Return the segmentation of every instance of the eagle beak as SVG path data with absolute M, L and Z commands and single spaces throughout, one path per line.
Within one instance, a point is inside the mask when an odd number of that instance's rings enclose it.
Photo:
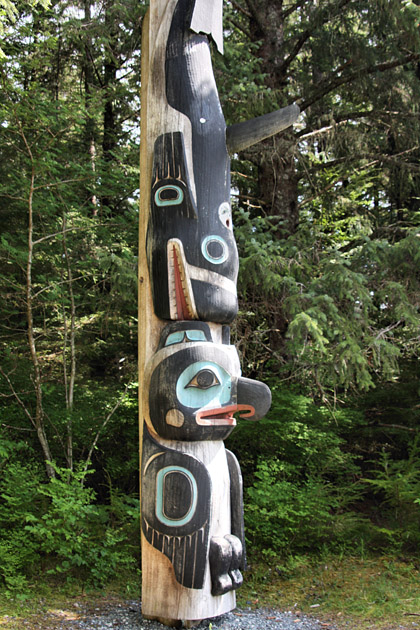
M 238 411 L 247 410 L 249 413 L 242 413 L 241 417 L 254 421 L 263 418 L 269 410 L 271 405 L 271 392 L 267 385 L 259 381 L 251 379 L 240 377 L 237 383 L 237 401 Z

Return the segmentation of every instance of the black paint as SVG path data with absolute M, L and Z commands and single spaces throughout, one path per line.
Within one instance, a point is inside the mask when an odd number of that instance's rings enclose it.
M 231 451 L 227 450 L 226 451 L 230 480 L 230 495 L 231 517 L 231 533 L 241 541 L 242 549 L 242 554 L 241 561 L 239 568 L 243 570 L 247 569 L 246 558 L 246 551 L 244 525 L 243 487 L 243 482 L 239 463 L 235 455 Z
M 172 107 L 186 115 L 191 122 L 192 138 L 192 164 L 196 195 L 195 204 L 187 170 L 182 133 L 163 134 L 155 142 L 151 203 L 151 212 L 147 238 L 147 251 L 155 313 L 161 319 L 170 319 L 168 288 L 167 253 L 167 240 L 176 238 L 181 241 L 188 265 L 215 273 L 231 281 L 230 289 L 209 276 L 191 281 L 198 319 L 218 323 L 230 323 L 237 314 L 236 280 L 238 269 L 238 255 L 230 218 L 226 223 L 219 218 L 219 209 L 222 204 L 230 204 L 230 162 L 226 147 L 226 127 L 211 66 L 208 38 L 204 35 L 192 33 L 189 28 L 194 2 L 190 0 L 179 0 L 175 9 L 167 42 L 165 70 L 167 100 Z M 185 199 L 178 205 L 163 206 L 156 203 L 156 192 L 164 185 L 175 185 L 179 172 Z M 202 250 L 204 239 L 215 234 L 226 243 L 227 259 L 220 262 L 221 246 L 214 241 L 209 248 L 210 257 L 215 254 L 216 262 L 207 259 Z M 167 194 L 170 201 L 176 200 L 176 194 L 170 199 L 170 192 L 164 190 L 158 198 L 164 201 Z
M 211 537 L 210 544 L 209 558 L 212 589 L 212 595 L 217 596 L 222 595 L 241 586 L 243 579 L 239 567 L 241 563 L 242 547 L 240 540 L 232 535 L 227 535 L 223 537 Z
M 164 447 L 151 437 L 145 424 L 144 426 L 142 461 L 142 504 L 141 508 L 143 533 L 150 544 L 165 555 L 172 563 L 177 581 L 185 587 L 199 589 L 203 588 L 207 556 L 210 512 L 211 480 L 205 467 L 196 457 Z M 158 517 L 157 476 L 164 468 L 177 466 L 188 471 L 195 479 L 197 486 L 197 505 L 187 524 L 177 526 L 165 524 Z M 176 520 L 183 517 L 191 503 L 191 495 L 185 475 L 176 473 L 171 475 L 165 495 L 164 512 L 169 519 Z

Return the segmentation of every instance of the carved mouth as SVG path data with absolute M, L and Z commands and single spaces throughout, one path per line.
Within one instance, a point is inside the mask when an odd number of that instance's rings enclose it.
M 169 239 L 167 246 L 168 274 L 170 305 L 170 313 L 171 319 L 180 320 L 187 320 L 196 319 L 197 316 L 191 284 L 188 272 L 188 265 L 186 261 L 182 243 L 177 239 Z
M 204 409 L 197 411 L 195 415 L 197 424 L 203 426 L 236 426 L 236 420 L 233 415 L 235 413 L 239 411 L 247 413 L 241 413 L 241 417 L 248 417 L 255 414 L 255 409 L 250 405 L 239 404 L 211 409 Z

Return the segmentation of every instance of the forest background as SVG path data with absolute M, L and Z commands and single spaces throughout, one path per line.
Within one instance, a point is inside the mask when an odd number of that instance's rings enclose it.
M 302 113 L 295 127 L 233 157 L 232 166 L 234 224 L 240 255 L 240 312 L 232 330 L 246 377 L 257 377 L 270 385 L 274 397 L 270 413 L 256 426 L 241 422 L 226 444 L 239 456 L 244 477 L 246 530 L 250 554 L 263 556 L 265 565 L 287 567 L 290 559 L 326 554 L 385 554 L 418 559 L 420 538 L 419 343 L 420 301 L 420 2 L 407 0 L 232 0 L 225 2 L 225 56 L 214 53 L 215 76 L 228 125 L 297 102 Z M 139 545 L 137 380 L 137 252 L 139 153 L 141 25 L 147 6 L 142 0 L 18 1 L 0 0 L 0 408 L 0 587 L 6 595 L 24 598 L 34 579 L 51 575 L 92 587 L 102 586 L 117 575 L 138 571 Z

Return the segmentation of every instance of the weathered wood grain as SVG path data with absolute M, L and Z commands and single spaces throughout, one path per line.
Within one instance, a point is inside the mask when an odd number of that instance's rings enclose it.
M 235 413 L 252 421 L 263 416 L 270 406 L 270 391 L 264 384 L 241 377 L 239 359 L 235 348 L 231 346 L 229 325 L 237 313 L 236 281 L 239 264 L 230 206 L 230 162 L 226 144 L 226 127 L 212 70 L 208 34 L 222 50 L 222 0 L 152 0 L 143 27 L 142 56 L 139 249 L 139 381 L 142 554 L 142 610 L 144 617 L 155 618 L 167 625 L 191 625 L 197 620 L 217 616 L 235 608 L 235 589 L 241 585 L 245 557 L 241 474 L 237 460 L 222 444 L 236 425 Z M 228 133 L 234 147 L 272 134 L 291 121 L 296 111 L 282 112 L 237 126 Z
M 172 107 L 167 103 L 165 73 L 166 47 L 173 14 L 177 0 L 157 0 L 151 2 L 150 11 L 143 25 L 142 59 L 140 188 L 141 194 L 139 232 L 139 398 L 141 442 L 143 444 L 143 423 L 145 422 L 153 439 L 160 444 L 164 452 L 177 452 L 176 457 L 185 462 L 194 457 L 206 471 L 212 490 L 207 496 L 211 516 L 208 531 L 208 537 L 221 536 L 230 531 L 230 490 L 228 466 L 223 442 L 211 440 L 194 442 L 187 442 L 161 438 L 154 428 L 149 416 L 149 386 L 148 381 L 159 359 L 155 358 L 161 338 L 161 332 L 168 323 L 155 315 L 152 290 L 149 272 L 146 243 L 147 228 L 150 216 L 153 175 L 154 150 L 157 139 L 165 134 L 182 134 L 184 159 L 183 176 L 187 179 L 191 200 L 191 207 L 197 207 L 197 189 L 193 164 L 192 135 L 192 125 L 188 116 Z M 146 617 L 159 619 L 167 625 L 177 625 L 181 619 L 186 624 L 195 620 L 213 617 L 233 609 L 235 605 L 234 590 L 217 597 L 212 595 L 209 564 L 206 559 L 202 588 L 190 588 L 179 582 L 179 563 L 173 564 L 170 559 L 150 542 L 142 530 L 142 613 Z M 226 335 L 219 324 L 209 322 L 205 332 L 211 331 L 212 340 L 221 345 Z M 189 493 L 182 476 L 169 478 L 173 490 L 179 481 L 179 488 L 174 490 Z M 175 517 L 183 511 L 178 500 L 168 508 L 169 516 Z M 151 495 L 150 478 L 146 475 L 142 490 L 142 500 Z M 160 200 L 171 199 L 171 191 L 161 193 Z M 176 425 L 177 417 L 174 411 L 169 419 Z M 144 511 L 154 513 L 150 505 Z M 146 463 L 141 459 L 141 472 Z M 200 281 L 200 275 L 195 271 L 196 278 Z M 156 486 L 156 473 L 152 483 Z M 169 332 L 179 333 L 179 328 Z
M 284 108 L 244 122 L 238 123 L 228 127 L 226 133 L 226 142 L 229 153 L 233 154 L 245 149 L 271 136 L 284 130 L 294 124 L 299 116 L 300 110 L 296 103 Z

